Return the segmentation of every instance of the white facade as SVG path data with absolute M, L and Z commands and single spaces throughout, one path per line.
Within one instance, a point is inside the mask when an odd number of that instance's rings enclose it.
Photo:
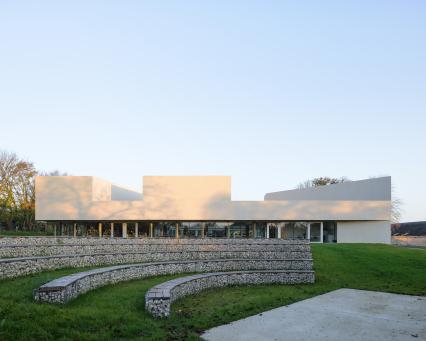
M 315 188 L 267 193 L 264 201 L 231 201 L 231 178 L 227 176 L 147 176 L 143 178 L 143 192 L 137 192 L 126 189 L 95 177 L 77 176 L 60 176 L 58 177 L 36 177 L 36 219 L 44 221 L 79 222 L 123 222 L 123 236 L 128 223 L 150 221 L 201 222 L 214 221 L 219 222 L 223 221 L 264 222 L 275 227 L 284 222 L 321 222 L 321 233 L 323 232 L 322 223 L 332 221 L 337 223 L 337 241 L 342 242 L 373 242 L 390 243 L 390 217 L 391 199 L 390 195 L 391 181 L 389 177 L 349 182 Z M 285 226 L 277 228 L 276 238 L 285 234 Z M 319 225 L 314 225 L 317 234 Z

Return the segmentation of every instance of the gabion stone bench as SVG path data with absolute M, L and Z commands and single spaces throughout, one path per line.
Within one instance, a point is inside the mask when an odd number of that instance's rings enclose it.
M 301 280 L 303 274 L 308 274 L 308 280 L 313 280 L 313 273 L 305 270 L 311 270 L 313 266 L 312 258 L 280 259 L 251 259 L 244 258 L 240 259 L 223 259 L 175 261 L 134 264 L 108 267 L 81 272 L 57 279 L 43 285 L 34 291 L 34 300 L 53 303 L 65 303 L 74 298 L 86 292 L 102 286 L 128 280 L 143 278 L 160 275 L 169 274 L 197 272 L 245 270 L 293 270 L 285 272 L 292 275 L 285 280 Z M 305 254 L 305 256 L 310 256 L 310 254 Z M 304 270 L 299 272 L 295 270 Z
M 245 271 L 223 272 L 201 274 L 184 277 L 165 282 L 150 289 L 145 296 L 145 309 L 155 317 L 163 318 L 170 316 L 171 303 L 179 298 L 197 293 L 203 290 L 211 288 L 223 287 L 232 285 L 265 284 L 271 284 L 275 283 L 284 284 L 314 283 L 314 271 L 290 270 L 269 270 L 267 271 Z

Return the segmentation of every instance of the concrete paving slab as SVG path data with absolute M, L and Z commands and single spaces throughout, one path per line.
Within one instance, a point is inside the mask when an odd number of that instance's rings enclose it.
M 350 289 L 340 289 L 335 291 L 279 308 L 206 331 L 201 338 L 210 341 L 260 341 L 265 340 L 288 341 L 308 340 L 347 341 L 392 340 L 405 341 L 426 340 L 426 297 L 402 295 Z

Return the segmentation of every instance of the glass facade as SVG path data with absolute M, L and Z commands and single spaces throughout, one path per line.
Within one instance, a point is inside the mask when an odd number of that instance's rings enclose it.
M 219 222 L 211 221 L 206 222 L 186 221 L 143 221 L 141 222 L 127 222 L 127 238 L 145 238 L 149 237 L 160 238 L 255 238 L 308 239 L 312 242 L 319 242 L 330 243 L 337 242 L 337 222 L 286 222 L 244 221 Z M 70 223 L 64 223 L 52 224 L 55 226 L 57 235 L 65 235 L 81 237 L 97 237 L 101 236 L 106 238 L 111 237 L 111 228 L 113 228 L 113 237 L 123 237 L 123 223 L 115 222 L 80 222 Z

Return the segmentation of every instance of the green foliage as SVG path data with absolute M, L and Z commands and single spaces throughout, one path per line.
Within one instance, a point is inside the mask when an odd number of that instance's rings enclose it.
M 301 189 L 306 188 L 316 187 L 329 185 L 332 184 L 342 183 L 344 182 L 351 181 L 347 178 L 345 177 L 337 178 L 323 177 L 319 177 L 317 178 L 309 179 L 304 182 L 299 184 L 297 188 Z
M 0 151 L 0 228 L 3 226 L 10 229 L 19 228 L 23 230 L 32 230 L 38 225 L 35 221 L 35 178 L 37 174 L 48 176 L 65 175 L 58 171 L 54 171 L 49 173 L 38 173 L 33 164 L 33 163 L 20 159 L 16 154 L 3 151 Z
M 316 283 L 312 285 L 275 285 L 236 287 L 209 290 L 194 296 L 184 298 L 174 303 L 171 318 L 166 320 L 152 319 L 144 310 L 144 295 L 149 288 L 166 280 L 184 275 L 158 277 L 121 283 L 97 289 L 78 298 L 64 306 L 35 303 L 32 298 L 32 290 L 51 279 L 82 270 L 68 269 L 42 273 L 11 280 L 0 281 L 0 340 L 131 340 L 197 340 L 201 331 L 209 328 L 333 290 L 344 287 L 416 295 L 426 295 L 426 250 L 402 248 L 385 245 L 345 244 L 312 245 L 316 275 Z

